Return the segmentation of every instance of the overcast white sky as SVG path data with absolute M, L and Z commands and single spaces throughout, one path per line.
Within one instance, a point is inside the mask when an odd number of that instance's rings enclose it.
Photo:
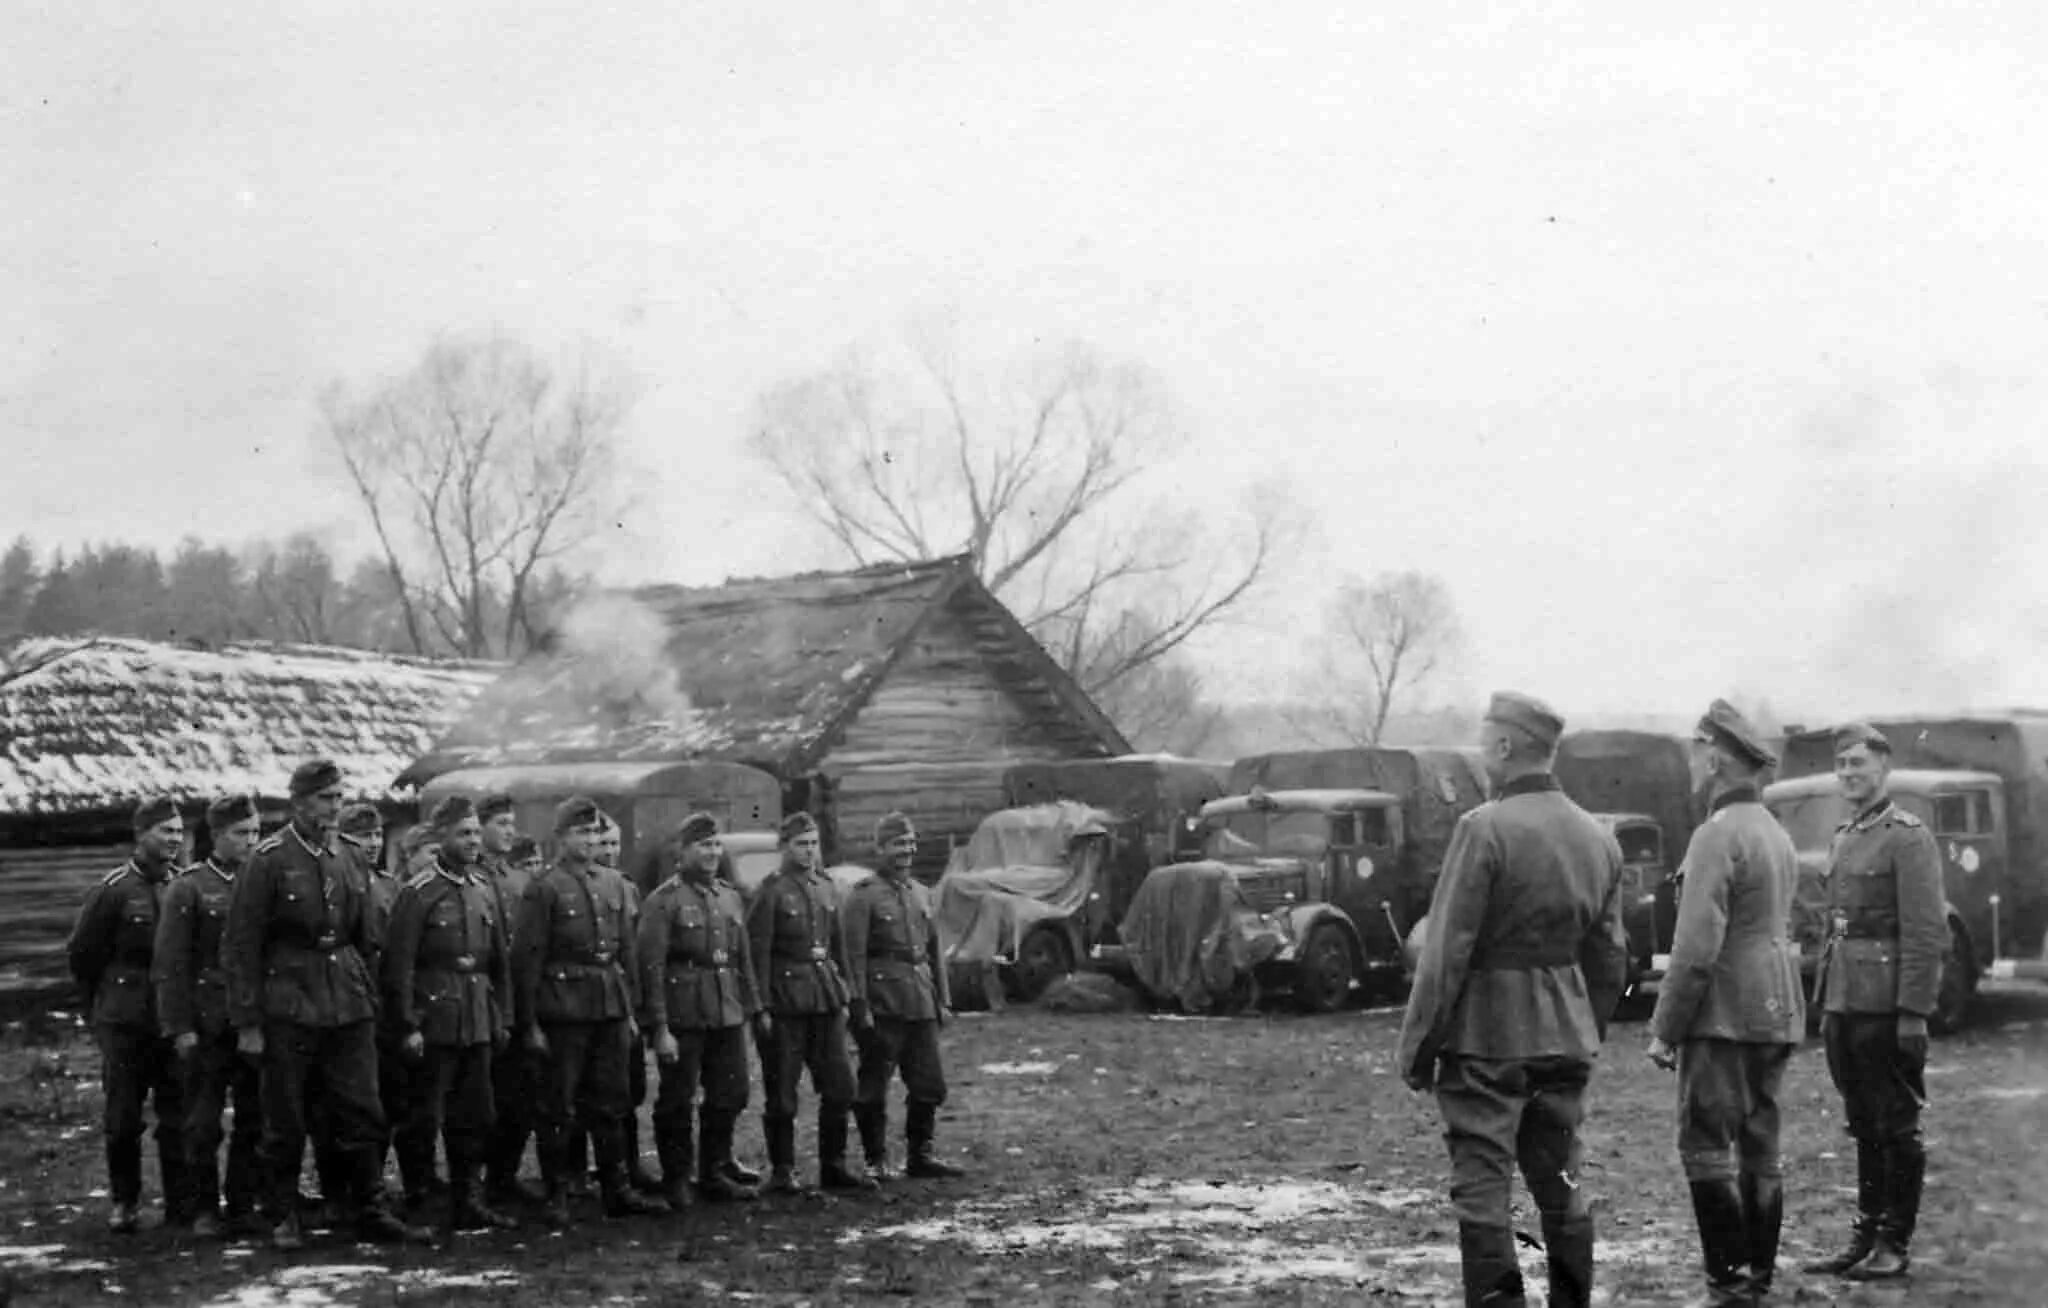
M 701 581 L 831 561 L 795 546 L 739 449 L 757 392 L 943 306 L 1000 340 L 1078 336 L 1156 367 L 1190 414 L 1195 436 L 1174 479 L 1194 504 L 1220 507 L 1258 475 L 1283 478 L 1319 525 L 1284 594 L 1201 650 L 1223 689 L 1250 695 L 1279 675 L 1335 570 L 1423 567 L 1447 578 L 1471 628 L 1470 693 L 1511 683 L 1578 711 L 1682 711 L 1734 690 L 1804 713 L 2048 699 L 2048 462 L 2038 437 L 2048 390 L 2048 20 L 2030 3 L 1520 4 L 1327 4 L 528 4 L 490 3 L 204 6 L 61 3 L 13 14 L 0 56 L 0 429 L 7 443 L 0 530 L 52 542 L 273 534 L 310 526 L 352 544 L 356 510 L 311 454 L 312 397 L 329 378 L 367 379 L 409 362 L 437 329 L 502 328 L 549 348 L 588 337 L 623 353 L 648 382 L 633 440 L 659 478 L 614 575 Z

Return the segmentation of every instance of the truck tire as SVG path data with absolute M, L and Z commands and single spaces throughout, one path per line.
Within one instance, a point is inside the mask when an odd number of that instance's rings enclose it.
M 1343 929 L 1333 923 L 1323 923 L 1311 931 L 1295 967 L 1294 996 L 1297 1005 L 1307 1012 L 1325 1013 L 1337 1011 L 1348 1001 L 1356 969 L 1350 943 Z
M 1072 973 L 1075 967 L 1072 949 L 1065 932 L 1056 926 L 1042 924 L 1029 930 L 1019 945 L 1015 962 L 1008 970 L 1010 991 L 1018 1002 L 1034 1002 L 1056 981 Z
M 1973 952 L 1967 935 L 1958 923 L 1951 921 L 1949 925 L 1950 950 L 1943 963 L 1935 1009 L 1928 1016 L 1929 1032 L 1936 1035 L 1948 1035 L 1960 1030 L 1965 1023 L 1976 985 L 1977 973 Z

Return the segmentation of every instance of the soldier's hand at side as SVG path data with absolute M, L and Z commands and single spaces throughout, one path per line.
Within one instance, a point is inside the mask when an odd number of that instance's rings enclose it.
M 527 1048 L 539 1055 L 546 1056 L 549 1051 L 549 1043 L 542 1029 L 536 1026 L 527 1031 L 526 1044 Z
M 252 1027 L 239 1030 L 237 1037 L 237 1053 L 250 1057 L 261 1057 L 265 1050 L 265 1040 L 261 1028 Z
M 857 1001 L 849 1006 L 849 1020 L 854 1030 L 864 1032 L 871 1030 L 873 1026 L 873 1019 L 868 1007 L 864 1002 Z
M 757 1039 L 766 1041 L 772 1038 L 774 1029 L 771 1015 L 768 1011 L 763 1010 L 756 1013 L 753 1020 L 754 1029 Z
M 1896 1018 L 1896 1042 L 1901 1052 L 1924 1064 L 1928 1053 L 1929 1041 L 1927 1022 L 1924 1016 L 1902 1013 Z
M 679 1058 L 679 1043 L 673 1032 L 663 1028 L 654 1039 L 652 1046 L 658 1061 L 664 1064 L 674 1064 Z
M 425 1049 L 424 1035 L 418 1031 L 413 1031 L 405 1036 L 401 1045 L 402 1052 L 409 1061 L 418 1061 L 423 1058 Z
M 174 1046 L 176 1054 L 180 1059 L 189 1059 L 197 1049 L 199 1040 L 196 1032 L 188 1031 L 180 1034 L 174 1039 Z
M 1659 1037 L 1652 1036 L 1646 1050 L 1648 1058 L 1658 1067 L 1665 1070 L 1675 1070 L 1678 1061 L 1675 1048 Z
M 511 1038 L 510 1030 L 502 1028 L 493 1032 L 492 1045 L 493 1053 L 503 1053 L 509 1046 Z

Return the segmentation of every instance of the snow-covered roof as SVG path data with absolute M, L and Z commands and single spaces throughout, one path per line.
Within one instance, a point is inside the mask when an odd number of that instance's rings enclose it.
M 0 663 L 0 815 L 60 814 L 123 806 L 146 794 L 198 800 L 236 792 L 283 799 L 292 768 L 311 757 L 330 757 L 343 768 L 349 790 L 357 797 L 380 797 L 503 669 L 495 664 L 406 658 L 336 647 L 256 643 L 207 648 L 122 638 L 39 638 L 19 642 Z

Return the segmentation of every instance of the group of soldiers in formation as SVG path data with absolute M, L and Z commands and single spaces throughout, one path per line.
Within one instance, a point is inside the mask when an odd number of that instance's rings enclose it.
M 1518 1169 L 1539 1211 L 1552 1308 L 1580 1308 L 1592 1301 L 1594 1238 L 1579 1131 L 1594 1057 L 1627 982 L 1629 948 L 1621 914 L 1621 854 L 1611 834 L 1564 795 L 1551 769 L 1564 721 L 1539 699 L 1503 692 L 1490 702 L 1479 740 L 1495 799 L 1461 818 L 1448 849 L 1401 1032 L 1400 1067 L 1410 1087 L 1435 1093 L 1445 1130 L 1466 1305 L 1511 1308 L 1526 1303 L 1509 1217 L 1511 1176 Z M 1677 1074 L 1677 1145 L 1702 1249 L 1708 1306 L 1766 1303 L 1773 1289 L 1784 1211 L 1780 1131 L 1782 1078 L 1807 1028 L 1799 949 L 1789 933 L 1799 869 L 1792 839 L 1760 801 L 1759 779 L 1777 758 L 1742 713 L 1716 699 L 1693 731 L 1695 773 L 1712 785 L 1708 819 L 1695 831 L 1682 862 L 1674 941 L 1649 1026 L 1648 1058 Z M 1822 1046 L 1857 1156 L 1857 1215 L 1844 1246 L 1803 1270 L 1865 1282 L 1906 1277 L 1927 1163 L 1921 1132 L 1928 1036 L 1947 940 L 1939 850 L 1924 824 L 1888 798 L 1891 742 L 1868 724 L 1841 727 L 1833 739 L 1835 773 L 1852 815 L 1834 834 L 1825 875 L 1828 930 L 1811 1001 L 1822 1008 Z
M 587 1195 L 591 1159 L 606 1214 L 624 1217 L 801 1190 L 794 1151 L 800 1080 L 807 1071 L 816 1100 L 819 1185 L 861 1192 L 903 1175 L 945 1179 L 962 1173 L 934 1151 L 935 1118 L 947 1095 L 938 1034 L 950 1000 L 926 890 L 910 878 L 918 840 L 909 820 L 890 813 L 874 832 L 880 871 L 844 892 L 823 870 L 817 823 L 799 812 L 780 825 L 781 867 L 743 901 L 714 817 L 692 814 L 670 835 L 648 886 L 628 881 L 617 868 L 622 833 L 594 800 L 577 796 L 555 808 L 553 865 L 519 832 L 512 798 L 446 799 L 402 839 L 404 875 L 386 873 L 381 817 L 372 804 L 345 805 L 341 770 L 319 759 L 293 772 L 289 824 L 265 839 L 254 799 L 223 797 L 206 810 L 209 857 L 182 868 L 187 833 L 175 803 L 152 798 L 136 808 L 134 856 L 87 893 L 68 950 L 102 1056 L 111 1230 L 138 1230 L 146 1104 L 153 1101 L 165 1225 L 201 1237 L 264 1236 L 281 1251 L 302 1246 L 309 1203 L 299 1186 L 310 1140 L 325 1221 L 376 1242 L 430 1241 L 435 1231 L 410 1220 L 444 1196 L 443 1230 L 509 1229 L 514 1208 L 536 1208 L 552 1228 L 570 1223 L 570 1198 Z M 735 1126 L 749 1101 L 749 1044 L 761 1062 L 768 1175 L 743 1167 L 734 1155 Z M 890 1167 L 887 1090 L 899 1075 L 907 1088 L 907 1167 Z M 651 1049 L 659 1069 L 652 1119 L 658 1174 L 644 1168 L 637 1129 Z M 385 1194 L 385 1168 L 395 1152 L 405 1197 L 402 1215 Z M 539 1160 L 540 1190 L 519 1176 L 529 1139 Z M 848 1163 L 849 1121 L 858 1126 L 862 1162 Z

